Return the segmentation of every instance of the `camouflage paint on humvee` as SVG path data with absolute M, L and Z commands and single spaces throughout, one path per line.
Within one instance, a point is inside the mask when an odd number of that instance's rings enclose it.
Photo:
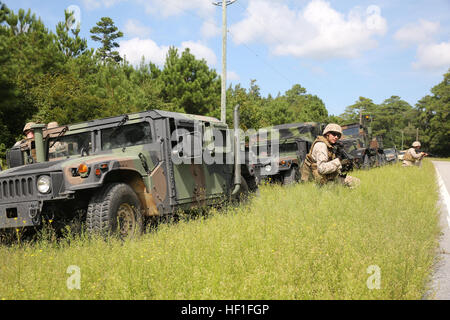
M 371 137 L 370 130 L 365 126 L 358 123 L 352 123 L 354 124 L 342 125 L 343 134 L 340 140 L 344 145 L 346 151 L 354 157 L 354 164 L 356 168 L 363 168 L 367 169 L 374 167 L 381 166 L 385 164 L 381 137 Z
M 288 184 L 299 181 L 300 177 L 299 170 L 312 144 L 318 135 L 321 135 L 325 124 L 314 122 L 307 122 L 303 123 L 292 123 L 273 126 L 261 129 L 255 134 L 250 137 L 249 155 L 250 159 L 249 163 L 254 170 L 258 182 L 269 179 L 272 181 Z
M 235 139 L 228 129 L 227 125 L 214 118 L 155 110 L 89 121 L 41 131 L 41 141 L 35 140 L 36 147 L 43 143 L 44 161 L 37 156 L 34 163 L 15 166 L 0 173 L 0 229 L 39 225 L 43 216 L 57 219 L 58 215 L 69 216 L 82 209 L 86 215 L 86 224 L 89 231 L 109 231 L 119 229 L 123 235 L 141 228 L 143 217 L 172 214 L 176 211 L 220 203 L 230 197 L 244 192 L 253 177 L 247 167 L 236 161 Z M 235 121 L 239 120 L 235 109 Z

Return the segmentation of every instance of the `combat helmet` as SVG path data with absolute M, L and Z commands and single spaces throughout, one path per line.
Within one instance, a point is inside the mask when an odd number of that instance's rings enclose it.
M 412 143 L 412 147 L 419 147 L 420 148 L 421 147 L 421 143 L 419 141 L 415 141 Z
M 335 132 L 340 133 L 341 136 L 343 134 L 341 126 L 337 124 L 331 123 L 326 126 L 323 132 L 324 137 L 328 132 Z
M 35 125 L 35 122 L 30 122 L 26 123 L 26 124 L 23 129 L 23 133 L 25 133 L 30 130 L 31 130 L 32 126 Z
M 51 122 L 47 124 L 47 129 L 50 129 L 58 127 L 60 125 L 55 121 Z

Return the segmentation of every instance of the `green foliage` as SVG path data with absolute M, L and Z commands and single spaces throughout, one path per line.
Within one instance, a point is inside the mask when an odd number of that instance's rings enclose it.
M 425 149 L 442 156 L 450 156 L 450 69 L 445 75 L 442 82 L 432 88 L 431 90 L 432 96 L 428 95 L 423 98 L 416 104 L 415 113 L 417 121 L 416 123 L 420 130 L 420 139 Z
M 363 97 L 359 97 L 358 101 L 355 102 L 355 104 L 346 107 L 344 112 L 341 116 L 344 120 L 344 122 L 349 123 L 355 123 L 360 121 L 360 115 L 365 114 L 369 114 L 373 115 L 376 112 L 377 106 L 371 99 Z
M 55 45 L 53 35 L 46 29 L 41 20 L 37 18 L 29 12 L 25 13 L 22 9 L 16 14 L 2 5 L 2 22 L 0 25 L 0 125 L 3 129 L 0 142 L 9 148 L 20 136 L 24 124 L 37 111 L 37 107 L 29 94 L 30 90 L 38 84 L 41 77 L 46 73 L 57 72 L 61 67 L 64 61 L 63 56 Z
M 373 115 L 373 134 L 383 136 L 383 140 L 385 147 L 395 146 L 399 148 L 401 147 L 401 132 L 405 130 L 410 122 L 412 114 L 412 108 L 406 101 L 402 100 L 397 96 L 393 96 L 387 99 L 374 110 Z
M 398 165 L 367 171 L 357 171 L 352 174 L 361 179 L 361 186 L 353 190 L 337 185 L 327 185 L 319 190 L 314 183 L 298 184 L 288 188 L 277 185 L 263 186 L 260 190 L 261 196 L 251 199 L 248 205 L 227 208 L 220 212 L 209 210 L 207 219 L 201 218 L 176 224 L 160 224 L 157 229 L 130 241 L 121 241 L 116 238 L 105 239 L 71 234 L 59 241 L 52 241 L 52 232 L 42 232 L 42 239 L 33 244 L 24 243 L 0 247 L 1 270 L 0 275 L 0 300 L 61 299 L 189 299 L 258 299 L 308 299 L 378 299 L 415 300 L 422 299 L 434 265 L 439 231 L 436 203 L 438 196 L 434 175 L 434 166 L 426 159 L 421 168 L 402 168 Z M 81 267 L 80 290 L 69 290 L 66 285 L 70 275 L 66 270 L 71 264 Z M 380 272 L 380 289 L 368 289 L 372 273 L 368 273 L 369 266 L 379 266 Z
M 302 87 L 298 84 L 295 84 L 290 90 L 286 91 L 284 99 L 286 100 L 288 106 L 289 106 L 288 110 L 293 118 L 293 122 L 308 122 L 312 121 L 319 122 L 323 121 L 327 118 L 328 114 L 324 104 L 318 97 L 310 94 L 306 94 L 306 89 Z
M 172 107 L 172 111 L 183 112 L 191 114 L 200 114 L 204 115 L 209 113 L 220 105 L 220 79 L 215 71 L 210 69 L 207 65 L 205 60 L 198 60 L 191 54 L 189 48 L 182 52 L 180 57 L 176 48 L 172 47 L 168 51 L 165 64 L 160 76 L 160 81 L 164 84 L 161 90 L 161 95 L 163 100 Z

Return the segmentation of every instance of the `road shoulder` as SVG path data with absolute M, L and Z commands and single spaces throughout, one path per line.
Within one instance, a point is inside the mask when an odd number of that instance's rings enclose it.
M 444 181 L 440 172 L 445 169 L 447 172 L 450 168 L 450 163 L 444 165 L 436 161 L 432 161 L 436 169 L 436 173 L 438 181 L 440 195 L 438 205 L 440 209 L 440 225 L 441 233 L 439 241 L 439 247 L 437 252 L 436 261 L 429 291 L 425 295 L 424 299 L 445 300 L 450 300 L 450 220 L 450 212 L 448 186 L 450 181 Z

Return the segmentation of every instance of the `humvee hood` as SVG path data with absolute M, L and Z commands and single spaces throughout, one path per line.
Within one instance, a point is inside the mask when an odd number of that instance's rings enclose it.
M 68 160 L 59 160 L 57 161 L 38 163 L 29 164 L 13 168 L 0 172 L 0 178 L 2 178 L 19 175 L 26 175 L 38 173 L 44 173 L 54 171 L 61 170 L 61 164 Z

